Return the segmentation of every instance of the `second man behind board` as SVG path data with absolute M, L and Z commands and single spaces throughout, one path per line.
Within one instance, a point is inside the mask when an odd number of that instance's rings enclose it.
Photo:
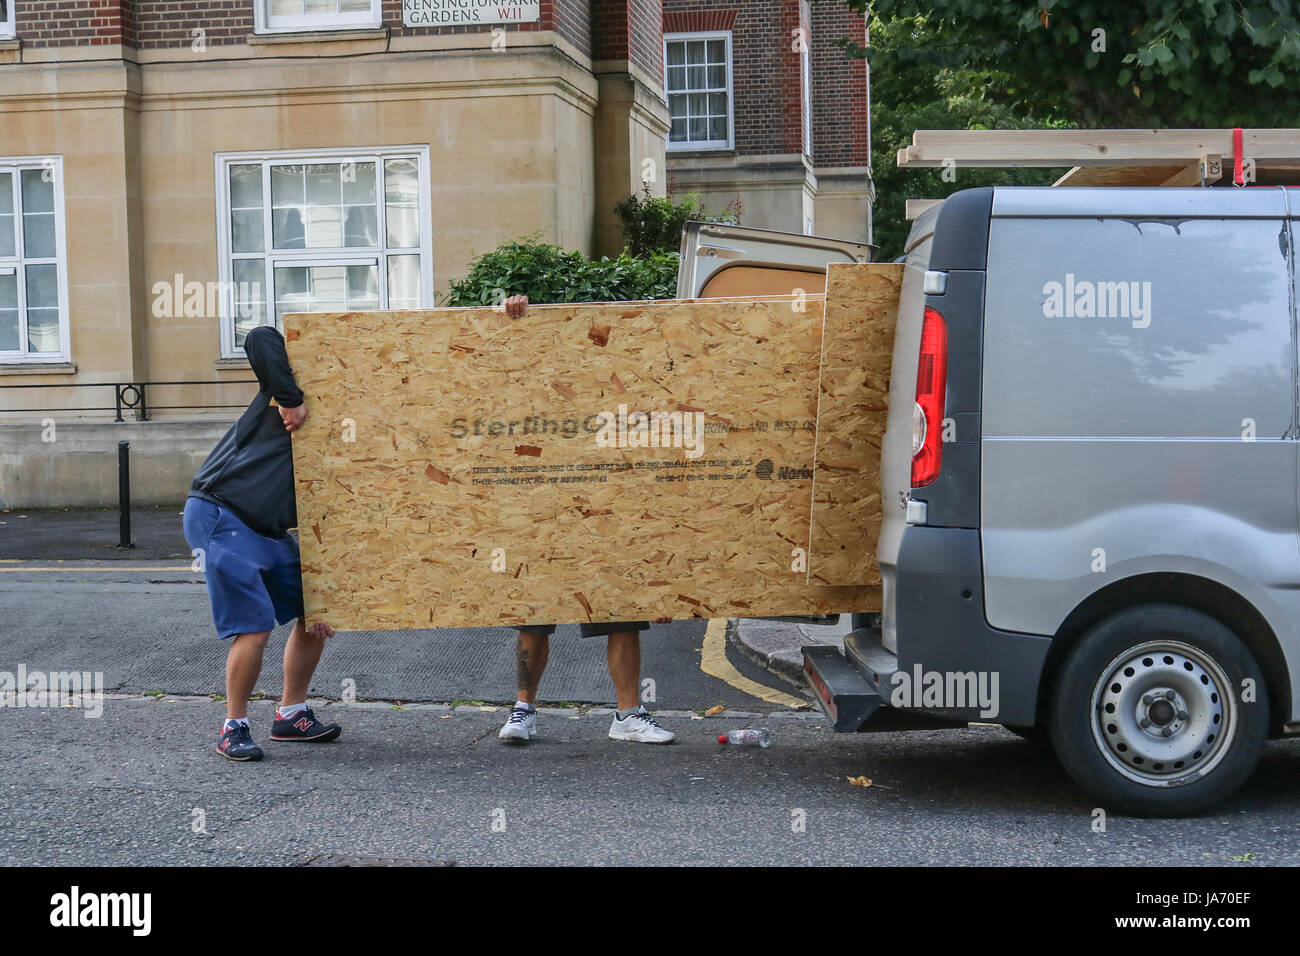
M 581 633 L 584 638 L 605 635 L 607 639 L 607 663 L 615 688 L 618 708 L 608 734 L 611 739 L 656 744 L 673 743 L 675 735 L 658 724 L 639 702 L 640 650 L 640 632 L 650 627 L 650 621 L 581 624 Z M 549 638 L 555 629 L 555 625 L 530 625 L 519 629 L 517 653 L 517 700 L 498 736 L 505 743 L 528 743 L 536 734 L 536 711 L 537 689 L 549 656 Z M 516 320 L 525 314 L 528 303 L 526 296 L 512 296 L 504 302 L 507 315 Z M 668 623 L 671 617 L 655 618 L 655 623 Z

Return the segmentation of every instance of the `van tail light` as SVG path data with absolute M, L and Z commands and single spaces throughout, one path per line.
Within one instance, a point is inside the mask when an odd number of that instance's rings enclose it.
M 913 425 L 913 455 L 911 473 L 911 487 L 924 487 L 934 482 L 940 474 L 942 461 L 942 426 L 945 409 L 947 354 L 947 333 L 945 319 L 935 308 L 925 307 L 917 372 L 916 397 Z

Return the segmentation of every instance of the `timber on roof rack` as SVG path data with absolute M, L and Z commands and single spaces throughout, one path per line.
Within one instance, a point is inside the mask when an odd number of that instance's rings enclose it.
M 1070 167 L 1054 186 L 1186 186 L 1230 184 L 1234 177 L 1234 129 L 1221 129 L 986 130 L 915 130 L 912 144 L 898 151 L 897 164 L 902 168 L 951 167 Z M 1262 185 L 1300 185 L 1300 129 L 1242 129 L 1239 135 L 1247 182 Z

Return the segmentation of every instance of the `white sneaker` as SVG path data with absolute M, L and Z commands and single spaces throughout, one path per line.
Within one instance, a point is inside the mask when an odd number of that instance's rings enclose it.
M 659 726 L 643 706 L 634 713 L 620 719 L 616 713 L 608 735 L 612 739 L 657 744 L 667 744 L 675 741 L 675 735 Z
M 509 718 L 499 732 L 499 738 L 506 743 L 526 743 L 537 734 L 536 727 L 536 711 L 516 707 L 512 708 Z

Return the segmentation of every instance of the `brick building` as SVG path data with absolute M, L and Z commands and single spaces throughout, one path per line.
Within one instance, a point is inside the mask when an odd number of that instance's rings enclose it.
M 699 190 L 715 206 L 742 198 L 746 224 L 867 238 L 866 73 L 833 47 L 834 38 L 862 28 L 837 1 L 753 0 L 729 5 L 635 0 L 0 0 L 0 507 L 108 502 L 116 488 L 106 444 L 140 427 L 137 454 L 157 459 L 137 472 L 139 500 L 175 500 L 233 409 L 247 401 L 248 369 L 240 348 L 247 329 L 291 311 L 430 307 L 474 257 L 506 240 L 530 234 L 595 255 L 620 251 L 612 205 L 649 183 L 652 192 Z M 726 85 L 718 90 L 683 88 L 676 135 L 665 81 L 694 82 L 699 71 L 665 69 L 665 57 L 713 56 L 718 47 L 678 38 L 700 32 L 725 37 Z M 113 418 L 115 384 L 185 382 L 148 387 L 149 425 L 92 425 Z M 61 424 L 59 444 L 39 442 L 39 411 Z M 708 136 L 724 117 L 726 139 L 698 141 L 701 91 Z M 805 60 L 790 42 L 801 17 L 811 39 Z
M 786 0 L 663 0 L 663 27 L 671 126 L 668 147 L 669 189 L 674 193 L 698 191 L 713 208 L 740 200 L 746 225 L 870 242 L 870 218 L 874 192 L 870 172 L 868 71 L 865 60 L 848 58 L 836 41 L 843 37 L 865 42 L 865 21 L 841 3 Z

